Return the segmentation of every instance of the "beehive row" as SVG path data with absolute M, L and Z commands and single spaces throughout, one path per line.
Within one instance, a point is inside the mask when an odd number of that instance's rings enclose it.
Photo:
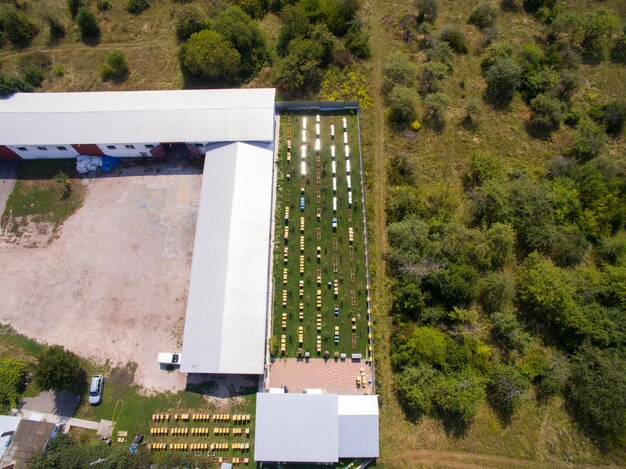
M 230 414 L 214 414 L 213 416 L 213 420 L 216 422 L 227 422 L 231 420 L 231 418 Z
M 188 435 L 189 431 L 189 428 L 185 427 L 174 427 L 176 428 L 171 428 L 170 431 L 171 436 L 184 436 Z
M 156 427 L 158 428 L 150 428 L 150 434 L 154 436 L 163 436 L 168 435 L 169 431 L 169 428 L 165 427 L 159 427 L 161 428 Z
M 181 451 L 187 451 L 189 447 L 189 444 L 185 443 L 171 443 L 169 444 L 169 448 L 170 450 Z
M 170 415 L 168 414 L 153 414 L 152 417 L 152 421 L 155 422 L 169 422 L 170 420 Z
M 249 414 L 236 414 L 234 415 L 233 416 L 233 422 L 236 424 L 240 424 L 249 423 L 251 420 L 251 415 Z
M 248 443 L 233 443 L 231 447 L 232 447 L 233 450 L 248 451 L 250 448 L 250 444 Z
M 209 435 L 210 431 L 210 428 L 206 427 L 200 427 L 198 428 L 191 428 L 190 431 L 191 436 L 204 436 Z
M 214 435 L 223 436 L 230 435 L 230 428 L 224 427 L 217 427 L 213 429 L 213 431 Z

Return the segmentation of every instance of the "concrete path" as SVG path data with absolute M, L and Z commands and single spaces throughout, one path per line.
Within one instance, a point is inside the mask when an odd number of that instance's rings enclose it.
M 12 191 L 17 178 L 19 162 L 14 160 L 0 160 L 0 216 L 3 213 L 5 208 L 8 197 Z
M 29 419 L 46 421 L 57 424 L 65 424 L 64 432 L 68 433 L 71 427 L 78 427 L 93 430 L 95 430 L 99 436 L 103 436 L 110 437 L 113 429 L 113 422 L 105 420 L 98 422 L 68 417 L 54 414 L 31 411 L 26 409 L 21 409 L 23 410 L 17 411 L 15 415 Z

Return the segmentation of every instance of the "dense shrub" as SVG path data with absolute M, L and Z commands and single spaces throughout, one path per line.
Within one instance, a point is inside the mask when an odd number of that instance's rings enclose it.
M 404 86 L 396 86 L 391 91 L 388 98 L 390 110 L 390 117 L 391 121 L 397 124 L 406 124 L 415 120 L 417 116 L 417 112 L 416 109 L 419 102 L 419 98 L 416 92 L 409 88 Z
M 128 0 L 126 6 L 126 11 L 132 14 L 138 15 L 150 7 L 150 0 Z
M 485 233 L 489 248 L 490 258 L 490 264 L 493 269 L 501 269 L 510 263 L 514 258 L 514 251 L 516 239 L 514 230 L 509 224 L 495 223 L 489 227 Z
M 521 11 L 523 7 L 522 0 L 500 0 L 500 6 L 502 10 L 507 11 L 513 12 L 517 12 Z
M 203 12 L 195 5 L 185 5 L 179 9 L 176 15 L 176 36 L 181 41 L 185 41 L 193 34 L 199 32 L 207 27 L 206 22 L 206 18 Z
M 431 290 L 439 302 L 450 308 L 457 306 L 469 306 L 476 298 L 478 291 L 478 276 L 476 270 L 472 267 L 468 265 L 455 265 L 453 264 L 428 277 L 425 281 L 426 284 Z
M 45 349 L 39 357 L 35 372 L 35 377 L 41 389 L 46 390 L 63 391 L 61 390 L 75 391 L 84 387 L 86 375 L 76 354 L 64 349 L 64 347 L 55 345 Z
M 417 68 L 407 55 L 401 52 L 395 52 L 390 54 L 385 63 L 383 71 L 384 75 L 384 79 L 383 90 L 388 93 L 396 86 L 402 86 L 410 88 L 415 87 L 417 76 Z
M 407 319 L 416 320 L 421 317 L 422 313 L 425 308 L 424 298 L 419 286 L 412 282 L 403 286 L 396 291 L 394 295 L 392 312 Z
M 418 11 L 417 18 L 418 23 L 426 22 L 424 23 L 434 24 L 437 18 L 438 14 L 438 0 L 416 0 L 415 4 Z
M 0 98 L 4 98 L 18 92 L 32 92 L 33 90 L 32 86 L 26 82 L 18 78 L 7 76 L 0 73 Z
M 105 11 L 109 11 L 113 8 L 111 1 L 109 0 L 98 0 L 97 7 L 98 10 L 103 12 Z
M 396 186 L 409 185 L 414 182 L 415 172 L 414 166 L 412 164 L 410 155 L 406 153 L 395 153 L 388 159 L 388 166 L 387 177 L 390 185 Z
M 422 215 L 425 213 L 425 207 L 419 191 L 413 186 L 404 185 L 391 188 L 388 193 L 385 210 L 387 217 L 387 224 L 401 221 L 408 217 Z
M 608 133 L 615 137 L 619 136 L 622 133 L 626 119 L 626 102 L 616 100 L 602 106 L 601 111 L 601 121 L 604 125 L 607 133 Z
M 251 17 L 255 19 L 262 19 L 269 10 L 271 1 L 270 3 L 268 0 L 237 0 L 233 3 L 243 10 L 247 14 Z
M 46 15 L 45 20 L 48 25 L 50 37 L 50 41 L 54 43 L 58 41 L 64 37 L 66 33 L 66 29 L 64 24 L 57 18 L 51 15 Z
M 485 56 L 481 62 L 481 69 L 484 73 L 501 59 L 507 59 L 513 57 L 513 49 L 511 45 L 505 42 L 494 42 L 485 49 Z
M 488 274 L 481 280 L 480 295 L 480 301 L 486 312 L 493 313 L 503 310 L 512 305 L 512 302 L 515 296 L 515 283 L 513 278 L 509 273 L 503 272 L 493 272 Z
M 408 367 L 398 374 L 396 380 L 396 386 L 400 400 L 405 408 L 416 417 L 432 412 L 433 400 L 441 375 L 430 365 L 423 364 L 421 365 Z
M 480 126 L 482 113 L 482 109 L 478 101 L 474 99 L 469 99 L 465 105 L 465 110 L 463 119 L 462 124 L 467 128 L 472 130 L 476 130 Z
M 371 48 L 368 35 L 360 28 L 351 27 L 344 37 L 344 43 L 347 49 L 356 57 L 363 59 L 368 59 L 371 55 Z
M 445 368 L 446 362 L 446 350 L 449 345 L 451 339 L 443 332 L 437 329 L 430 327 L 417 327 L 410 333 L 405 342 L 396 344 L 396 349 L 391 357 L 395 368 L 399 369 L 403 369 L 409 366 L 414 366 L 426 364 L 440 369 Z
M 91 41 L 99 38 L 100 34 L 100 28 L 97 21 L 96 17 L 93 12 L 86 7 L 81 7 L 78 12 L 77 17 L 77 22 L 79 27 L 81 38 L 84 42 Z
M 0 410 L 3 414 L 7 414 L 12 406 L 18 408 L 18 401 L 21 393 L 26 372 L 24 364 L 20 361 L 10 358 L 0 358 Z
M 427 94 L 424 100 L 424 120 L 430 124 L 436 130 L 440 131 L 444 128 L 446 123 L 447 109 L 450 103 L 448 96 L 440 92 Z
M 478 151 L 470 154 L 469 169 L 467 177 L 469 184 L 473 187 L 480 186 L 491 180 L 500 178 L 504 176 L 505 172 L 499 159 L 487 153 Z
M 103 81 L 111 81 L 120 82 L 125 80 L 129 72 L 129 68 L 127 60 L 123 52 L 121 51 L 110 51 L 105 58 L 105 63 L 101 70 L 101 77 Z
M 68 9 L 69 9 L 72 19 L 75 19 L 77 15 L 80 8 L 85 6 L 85 1 L 83 0 L 67 0 Z
M 520 83 L 520 71 L 514 62 L 510 59 L 497 59 L 493 65 L 486 70 L 485 75 L 485 79 L 487 84 L 486 93 L 487 98 L 493 103 L 501 105 L 506 105 L 511 101 L 516 90 Z
M 509 312 L 496 312 L 491 315 L 491 319 L 493 324 L 493 329 L 492 333 L 496 342 L 501 346 L 504 351 L 510 354 L 514 352 L 523 353 L 524 349 L 530 342 L 530 336 L 523 328 L 517 319 L 515 315 Z
M 277 50 L 280 55 L 286 55 L 289 43 L 294 39 L 307 37 L 312 27 L 306 12 L 304 8 L 299 5 L 288 5 L 284 7 L 280 13 L 280 18 L 282 26 L 278 37 Z
M 41 86 L 45 75 L 52 65 L 52 60 L 48 54 L 40 52 L 37 52 L 21 56 L 18 60 L 18 67 L 21 78 L 35 88 Z
M 600 152 L 604 145 L 605 141 L 604 133 L 603 129 L 590 120 L 585 119 L 581 121 L 578 127 L 576 136 L 573 142 L 573 152 L 579 157 L 583 159 L 591 158 L 597 156 Z
M 4 16 L 4 30 L 7 38 L 15 48 L 26 48 L 39 33 L 39 26 L 34 22 L 24 13 L 18 10 L 9 10 Z
M 429 61 L 419 66 L 420 88 L 420 92 L 423 94 L 434 93 L 440 91 L 440 82 L 444 79 L 448 72 L 448 67 L 443 63 L 435 61 Z
M 493 369 L 489 377 L 488 387 L 489 399 L 492 404 L 500 416 L 508 421 L 521 404 L 524 395 L 530 387 L 530 383 L 526 377 L 515 367 L 506 365 L 496 365 Z
M 311 93 L 316 92 L 320 85 L 322 78 L 321 64 L 325 53 L 323 45 L 317 42 L 308 39 L 296 38 L 289 43 L 288 54 L 279 61 L 275 66 L 273 72 L 273 81 L 286 96 L 305 96 Z
M 435 402 L 439 411 L 443 413 L 446 418 L 455 422 L 461 426 L 461 430 L 470 424 L 477 411 L 480 404 L 484 401 L 485 395 L 485 384 L 484 379 L 470 367 L 460 371 L 451 373 L 441 380 L 435 395 Z
M 448 73 L 453 70 L 453 64 L 455 56 L 454 52 L 448 43 L 444 41 L 436 41 L 431 48 L 426 50 L 426 54 L 429 61 L 438 62 L 445 64 L 448 70 Z
M 610 350 L 602 350 L 589 346 L 584 346 L 573 358 L 571 362 L 572 375 L 568 387 L 568 392 L 572 410 L 580 423 L 596 440 L 605 445 L 619 444 L 626 436 L 626 415 L 623 411 L 626 407 L 626 360 L 617 352 Z
M 453 25 L 446 25 L 442 30 L 439 36 L 440 40 L 447 42 L 451 46 L 452 50 L 459 54 L 466 54 L 469 50 L 466 41 L 464 33 L 457 27 Z
M 613 62 L 622 64 L 626 63 L 626 32 L 619 36 L 616 40 L 611 50 L 610 55 Z
M 482 3 L 473 9 L 468 19 L 468 23 L 472 24 L 476 26 L 482 30 L 486 29 L 495 25 L 497 19 L 498 11 L 497 7 L 490 3 Z
M 534 127 L 546 130 L 555 130 L 560 127 L 560 123 L 566 110 L 566 104 L 549 94 L 540 94 L 531 100 L 531 108 L 533 112 L 530 122 Z

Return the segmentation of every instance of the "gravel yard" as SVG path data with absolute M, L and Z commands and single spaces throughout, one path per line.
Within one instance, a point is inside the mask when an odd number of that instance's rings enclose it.
M 185 387 L 184 375 L 160 370 L 156 360 L 158 351 L 180 351 L 202 171 L 181 159 L 151 165 L 129 164 L 111 176 L 102 176 L 84 179 L 87 191 L 83 206 L 66 221 L 58 233 L 47 242 L 36 237 L 49 235 L 47 230 L 34 228 L 16 242 L 3 233 L 0 237 L 0 321 L 11 324 L 18 332 L 47 343 L 61 344 L 74 351 L 102 363 L 108 359 L 112 364 L 137 363 L 135 381 L 150 391 L 178 390 Z

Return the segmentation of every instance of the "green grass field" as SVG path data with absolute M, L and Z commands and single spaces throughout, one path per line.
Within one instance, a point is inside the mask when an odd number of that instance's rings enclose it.
M 322 115 L 320 119 L 320 137 L 321 145 L 318 162 L 315 149 L 316 131 L 316 119 L 314 115 L 288 115 L 281 117 L 276 218 L 274 265 L 274 301 L 273 332 L 274 340 L 280 345 L 281 335 L 286 336 L 285 355 L 295 357 L 299 349 L 309 352 L 311 357 L 321 357 L 326 350 L 333 356 L 335 352 L 348 354 L 359 353 L 366 354 L 368 345 L 367 292 L 366 264 L 364 247 L 363 214 L 357 116 L 353 115 L 346 116 L 351 169 L 352 207 L 348 203 L 347 171 L 341 115 Z M 336 147 L 337 211 L 333 214 L 333 200 L 331 143 Z M 306 176 L 301 175 L 302 120 L 307 117 L 306 144 Z M 291 139 L 291 161 L 287 161 L 287 143 Z M 304 256 L 304 273 L 300 274 L 300 256 Z M 317 291 L 321 292 L 321 308 L 317 308 Z M 321 314 L 321 331 L 317 330 L 317 314 Z M 335 125 L 335 139 L 331 142 L 331 124 Z M 335 342 L 335 326 L 339 326 L 339 341 Z M 299 327 L 303 327 L 303 342 L 299 343 Z M 349 227 L 354 229 L 353 243 L 349 239 Z M 321 350 L 317 349 L 317 335 L 321 335 Z M 288 260 L 284 262 L 284 247 L 288 247 Z M 338 295 L 334 296 L 334 281 L 338 283 Z M 285 208 L 289 208 L 289 221 L 285 220 Z M 304 211 L 300 210 L 301 196 L 305 202 Z M 304 219 L 304 233 L 300 229 L 301 217 Z M 337 319 L 333 313 L 336 306 L 340 311 Z M 333 229 L 332 220 L 337 217 L 337 228 Z M 300 304 L 303 304 L 303 316 L 300 320 Z M 319 262 L 316 255 L 318 246 L 321 252 Z M 300 295 L 300 282 L 303 282 L 303 296 Z M 285 228 L 288 228 L 288 240 L 285 239 Z M 301 236 L 305 250 L 301 251 Z M 356 327 L 353 334 L 352 317 Z M 286 285 L 284 281 L 285 268 L 287 275 Z M 283 304 L 283 292 L 287 293 Z M 287 319 L 283 325 L 283 313 Z

